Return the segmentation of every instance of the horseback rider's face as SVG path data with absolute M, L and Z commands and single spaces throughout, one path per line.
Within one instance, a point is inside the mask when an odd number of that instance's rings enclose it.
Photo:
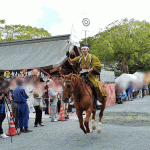
M 86 56 L 88 53 L 89 49 L 87 48 L 82 48 L 82 50 L 81 50 L 83 55 Z

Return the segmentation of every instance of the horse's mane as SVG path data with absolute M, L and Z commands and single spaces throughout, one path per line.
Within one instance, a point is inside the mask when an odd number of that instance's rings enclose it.
M 74 81 L 73 81 L 76 85 L 77 88 L 75 89 L 79 92 L 77 93 L 80 93 L 80 95 L 85 95 L 90 94 L 91 95 L 92 94 L 92 90 L 90 89 L 89 85 L 86 84 L 83 78 L 80 77 L 74 74 L 73 75 Z

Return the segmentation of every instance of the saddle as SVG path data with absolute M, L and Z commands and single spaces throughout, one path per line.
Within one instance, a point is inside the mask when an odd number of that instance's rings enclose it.
M 96 91 L 95 87 L 92 82 L 87 78 L 89 77 L 81 76 L 84 80 L 87 85 L 89 86 L 92 91 L 94 98 L 95 99 L 97 99 Z

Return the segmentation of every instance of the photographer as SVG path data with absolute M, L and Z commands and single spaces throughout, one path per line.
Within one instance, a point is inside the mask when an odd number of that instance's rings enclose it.
M 4 120 L 6 115 L 5 112 L 4 98 L 6 95 L 6 94 L 3 90 L 2 84 L 0 81 L 0 137 L 3 138 L 7 138 L 8 136 L 4 133 L 2 128 L 2 124 Z

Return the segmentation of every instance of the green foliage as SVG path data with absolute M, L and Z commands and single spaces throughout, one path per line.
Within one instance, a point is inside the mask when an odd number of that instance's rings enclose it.
M 0 20 L 0 24 L 4 24 L 5 22 L 4 18 L 3 20 Z
M 97 56 L 101 61 L 107 65 L 112 67 L 114 63 L 115 65 L 114 70 L 120 70 L 121 72 L 128 73 L 132 73 L 138 70 L 141 71 L 145 71 L 149 70 L 150 66 L 150 23 L 145 21 L 141 21 L 135 20 L 133 19 L 129 20 L 125 18 L 120 21 L 116 21 L 110 24 L 106 27 L 104 31 L 102 31 L 93 37 L 90 37 L 88 42 L 90 42 L 90 53 L 91 53 Z
M 0 42 L 12 41 L 16 40 L 31 39 L 35 38 L 50 37 L 51 35 L 50 33 L 42 28 L 38 29 L 40 28 L 28 26 L 22 25 L 4 25 L 4 27 L 1 26 L 0 29 Z M 5 24 L 5 20 L 0 20 L 1 25 L 2 24 Z

